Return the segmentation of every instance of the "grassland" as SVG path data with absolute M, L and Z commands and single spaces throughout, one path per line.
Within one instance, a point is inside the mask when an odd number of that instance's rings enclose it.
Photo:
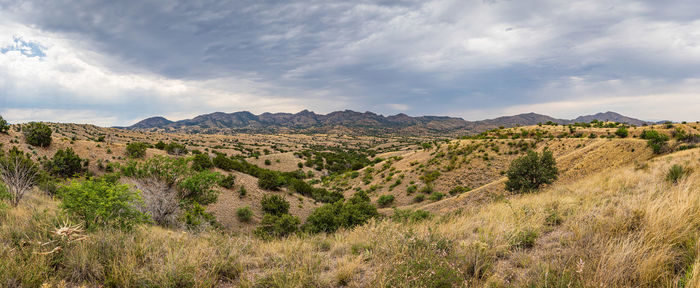
M 645 127 L 631 128 L 627 139 L 606 138 L 616 130 L 607 128 L 581 128 L 578 133 L 596 134 L 601 136 L 576 138 L 474 139 L 437 140 L 429 149 L 412 142 L 395 139 L 367 145 L 384 145 L 392 148 L 377 154 L 383 161 L 358 171 L 357 178 L 351 172 L 320 180 L 319 186 L 339 187 L 349 196 L 354 190 L 382 186 L 369 193 L 374 201 L 381 195 L 396 195 L 396 209 L 419 209 L 432 212 L 428 218 L 405 219 L 392 216 L 402 213 L 391 208 L 380 210 L 385 215 L 353 229 L 342 229 L 332 234 L 298 234 L 283 239 L 263 240 L 248 233 L 261 217 L 257 210 L 252 224 L 237 223 L 231 211 L 240 205 L 255 205 L 257 197 L 269 192 L 258 189 L 252 176 L 236 172 L 237 182 L 251 189 L 250 198 L 242 200 L 231 190 L 222 192 L 218 202 L 209 207 L 228 229 L 198 231 L 174 230 L 143 224 L 132 232 L 104 229 L 91 232 L 80 231 L 77 223 L 58 208 L 59 202 L 36 190 L 16 207 L 0 207 L 0 285 L 10 287 L 71 286 L 146 287 L 700 287 L 700 151 L 697 147 L 656 157 L 638 136 Z M 554 152 L 560 171 L 560 180 L 534 193 L 512 194 L 505 191 L 501 173 L 518 154 L 520 140 L 530 143 L 529 148 L 541 150 L 547 147 Z M 441 171 L 433 182 L 433 189 L 447 193 L 453 185 L 463 185 L 473 189 L 440 200 L 415 203 L 406 191 L 411 180 L 419 186 L 425 185 L 426 171 Z M 280 191 L 292 204 L 291 213 L 303 217 L 320 204 L 289 191 Z M 697 124 L 679 124 L 673 127 L 654 127 L 669 134 L 677 127 L 697 134 Z M 668 180 L 667 175 L 673 165 L 680 165 L 685 172 L 676 182 Z M 519 133 L 524 129 L 548 129 L 564 134 L 569 128 L 543 126 L 514 128 Z M 174 136 L 144 134 L 151 143 Z M 286 151 L 267 155 L 272 158 L 291 159 Z M 72 140 L 74 145 L 100 145 L 86 140 Z M 36 149 L 37 155 L 51 155 L 50 149 Z M 9 145 L 15 134 L 2 139 Z M 403 174 L 401 184 L 389 188 Z M 365 174 L 373 176 L 368 184 L 363 178 Z M 335 142 L 341 136 L 327 136 Z M 482 156 L 489 150 L 488 161 Z M 149 148 L 149 155 L 159 152 Z M 111 147 L 123 145 L 114 141 Z M 465 149 L 473 152 L 456 153 Z

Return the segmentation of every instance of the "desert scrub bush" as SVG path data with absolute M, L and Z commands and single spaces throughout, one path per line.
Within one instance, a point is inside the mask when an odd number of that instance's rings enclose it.
M 377 205 L 380 207 L 386 207 L 390 205 L 394 202 L 395 198 L 393 195 L 381 195 L 377 200 Z
M 538 189 L 543 185 L 552 183 L 558 176 L 558 170 L 556 166 L 556 162 L 551 151 L 546 149 L 540 154 L 534 151 L 529 151 L 526 155 L 512 161 L 510 166 L 506 173 L 508 179 L 506 183 L 506 187 L 507 191 L 525 193 Z
M 423 194 L 417 194 L 413 199 L 412 201 L 415 203 L 419 203 L 424 201 L 425 199 L 425 195 Z
M 666 175 L 666 180 L 674 184 L 676 184 L 686 177 L 690 172 L 689 168 L 686 168 L 680 165 L 676 164 L 675 164 L 671 167 L 670 167 Z
M 268 166 L 272 164 L 271 163 L 270 159 L 265 159 L 264 164 Z
M 146 150 L 149 146 L 145 143 L 141 142 L 132 142 L 126 145 L 126 154 L 128 157 L 135 158 L 143 158 L 146 154 Z
M 83 167 L 86 160 L 81 159 L 74 151 L 72 148 L 69 147 L 64 150 L 60 149 L 56 152 L 50 161 L 46 161 L 43 165 L 45 170 L 46 170 L 53 175 L 65 178 L 68 177 L 72 177 L 84 172 L 86 169 Z
M 456 195 L 464 193 L 470 191 L 471 189 L 466 187 L 460 186 L 455 186 L 457 187 L 453 187 L 449 192 L 450 195 Z
M 285 182 L 283 177 L 281 177 L 279 173 L 274 171 L 265 171 L 260 174 L 258 180 L 258 186 L 263 189 L 275 191 L 284 186 Z
M 51 136 L 52 132 L 51 128 L 47 125 L 43 123 L 35 122 L 31 122 L 21 127 L 24 134 L 25 140 L 29 145 L 40 147 L 47 147 L 51 145 L 52 140 Z
M 273 215 L 278 216 L 288 213 L 290 205 L 284 198 L 278 195 L 274 194 L 267 194 L 261 199 L 261 203 L 262 209 L 264 213 Z
M 253 213 L 250 207 L 248 206 L 244 207 L 242 207 L 237 209 L 236 212 L 237 217 L 240 222 L 244 222 L 246 223 L 250 221 L 252 217 Z
M 407 185 L 406 191 L 407 195 L 410 195 L 416 192 L 417 190 L 417 186 L 415 185 L 409 185 L 408 187 Z
M 435 202 L 435 201 L 439 201 L 443 199 L 445 196 L 445 194 L 440 192 L 435 191 L 429 195 L 428 199 Z
M 185 145 L 178 143 L 174 142 L 170 142 L 170 143 L 166 145 L 165 150 L 168 154 L 177 156 L 187 154 L 187 150 L 185 146 Z
M 327 204 L 315 209 L 308 217 L 305 223 L 302 227 L 304 231 L 311 233 L 331 233 L 340 228 L 351 228 L 356 226 L 365 224 L 370 219 L 379 215 L 375 206 L 371 204 L 370 199 L 364 191 L 359 191 L 347 200 L 343 202 L 339 201 L 335 203 Z
M 247 191 L 245 187 L 243 186 L 241 186 L 238 191 L 239 197 L 239 198 L 243 198 L 247 195 Z
M 224 177 L 222 177 L 219 181 L 219 186 L 224 187 L 222 188 L 230 189 L 234 187 L 235 183 L 235 176 L 233 175 L 228 175 Z
M 10 128 L 7 121 L 1 116 L 0 117 L 0 134 L 8 134 L 8 132 Z
M 420 210 L 400 209 L 395 208 L 391 217 L 392 220 L 396 222 L 407 223 L 414 223 L 419 222 L 423 220 L 429 219 L 433 217 L 433 214 L 429 212 L 424 210 Z
M 628 135 L 629 133 L 627 128 L 623 126 L 621 127 L 620 127 L 616 130 L 615 135 L 621 138 L 625 138 L 629 136 Z
M 264 215 L 260 225 L 254 231 L 255 235 L 263 239 L 282 238 L 297 232 L 300 221 L 298 217 L 289 214 L 275 215 L 268 213 Z
M 192 169 L 196 171 L 202 171 L 207 170 L 213 167 L 213 164 L 208 154 L 202 153 L 201 154 L 197 154 L 192 157 Z
M 640 136 L 640 138 L 648 141 L 648 146 L 652 148 L 653 152 L 656 154 L 661 154 L 667 152 L 668 148 L 668 143 L 667 143 L 669 139 L 668 135 L 659 132 L 655 130 L 643 130 Z
M 59 196 L 61 199 L 60 207 L 70 215 L 79 219 L 85 224 L 85 229 L 92 229 L 108 227 L 126 230 L 130 230 L 135 225 L 146 221 L 148 217 L 136 209 L 142 203 L 140 195 L 137 192 L 131 191 L 127 185 L 111 183 L 104 180 L 87 179 L 82 181 L 73 181 L 69 185 L 59 188 Z

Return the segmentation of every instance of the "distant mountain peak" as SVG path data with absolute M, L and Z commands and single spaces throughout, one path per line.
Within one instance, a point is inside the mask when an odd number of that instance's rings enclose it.
M 445 116 L 426 116 L 412 117 L 402 113 L 386 116 L 369 111 L 359 112 L 348 109 L 320 115 L 306 109 L 296 113 L 264 113 L 256 115 L 248 111 L 242 111 L 230 113 L 218 112 L 200 115 L 193 118 L 174 122 L 162 117 L 151 117 L 132 125 L 127 129 L 173 129 L 177 131 L 193 133 L 234 133 L 239 132 L 262 133 L 273 133 L 281 131 L 292 131 L 308 133 L 346 133 L 351 132 L 375 134 L 396 133 L 415 135 L 430 134 L 463 134 L 483 131 L 500 127 L 511 127 L 535 125 L 539 123 L 553 122 L 561 124 L 570 124 L 576 122 L 590 122 L 594 119 L 640 125 L 647 122 L 621 115 L 615 112 L 609 111 L 593 115 L 581 116 L 573 120 L 559 119 L 533 112 L 478 121 L 466 121 L 461 118 Z
M 173 121 L 167 119 L 161 116 L 154 116 L 156 117 L 152 117 L 142 120 L 135 124 L 129 128 L 142 129 L 156 127 L 161 126 L 165 126 L 173 123 Z

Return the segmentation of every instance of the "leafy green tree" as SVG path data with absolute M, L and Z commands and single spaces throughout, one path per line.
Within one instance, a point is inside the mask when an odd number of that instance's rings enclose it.
M 270 214 L 278 216 L 288 213 L 290 205 L 285 199 L 278 195 L 273 194 L 269 194 L 264 196 L 261 200 L 262 209 L 264 213 Z
M 147 216 L 138 211 L 137 207 L 141 202 L 141 197 L 137 192 L 130 190 L 127 185 L 113 183 L 103 180 L 88 179 L 83 181 L 74 181 L 70 185 L 62 187 L 59 192 L 62 201 L 60 207 L 69 214 L 84 221 L 86 229 L 92 229 L 104 227 L 108 227 L 129 230 L 135 225 L 147 221 Z
M 0 117 L 0 134 L 7 134 L 9 130 L 10 126 L 9 126 L 7 121 L 1 116 Z
M 219 193 L 212 187 L 217 184 L 221 175 L 219 173 L 207 171 L 202 171 L 185 179 L 179 184 L 180 190 L 180 198 L 188 202 L 195 202 L 204 205 L 210 204 L 216 202 Z
M 52 140 L 51 136 L 52 132 L 51 128 L 47 125 L 43 123 L 35 122 L 30 122 L 22 128 L 26 142 L 32 146 L 43 147 L 47 147 L 51 145 Z
M 44 168 L 50 173 L 57 176 L 64 177 L 71 177 L 81 173 L 85 171 L 83 167 L 84 160 L 79 157 L 74 151 L 71 147 L 64 149 L 60 149 L 56 152 L 51 160 L 44 163 Z
M 126 145 L 126 155 L 132 158 L 141 158 L 145 157 L 146 153 L 146 149 L 148 148 L 148 144 L 141 142 L 132 142 Z
M 201 153 L 203 154 L 197 154 L 193 157 L 192 162 L 192 169 L 198 171 L 208 170 L 209 169 L 213 167 L 213 164 L 208 154 L 207 154 Z
M 539 188 L 545 184 L 551 184 L 558 176 L 558 170 L 556 166 L 556 162 L 551 151 L 545 149 L 541 154 L 531 150 L 524 156 L 513 160 L 507 172 L 506 172 L 508 179 L 506 183 L 506 188 L 508 191 L 521 192 L 530 192 Z

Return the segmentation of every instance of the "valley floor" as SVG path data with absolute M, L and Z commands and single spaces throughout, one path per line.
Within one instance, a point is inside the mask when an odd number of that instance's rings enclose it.
M 273 241 L 216 232 L 189 233 L 172 231 L 152 226 L 144 226 L 130 233 L 107 230 L 87 233 L 76 230 L 71 234 L 55 230 L 69 224 L 57 212 L 57 203 L 44 196 L 32 195 L 18 207 L 0 209 L 0 287 L 72 286 L 77 285 L 127 287 L 474 287 L 700 287 L 700 150 L 691 149 L 632 165 L 596 173 L 579 180 L 561 182 L 536 193 L 486 198 L 482 205 L 458 209 L 415 223 L 394 221 L 388 217 L 348 231 L 340 231 L 331 235 L 302 235 Z M 677 183 L 666 181 L 666 174 L 674 163 L 692 171 Z

